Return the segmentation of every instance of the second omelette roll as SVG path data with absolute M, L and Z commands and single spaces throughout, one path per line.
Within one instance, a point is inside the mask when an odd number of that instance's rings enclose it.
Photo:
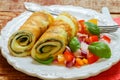
M 58 17 L 57 17 L 53 23 L 39 39 L 36 43 L 32 49 L 31 54 L 32 57 L 37 61 L 44 64 L 48 64 L 48 63 L 52 62 L 53 59 L 59 54 L 63 53 L 70 39 L 71 38 L 76 35 L 78 26 L 77 24 L 77 20 L 70 15 L 71 14 L 65 13 L 60 14 Z M 66 17 L 65 18 L 64 20 L 62 16 Z
M 42 12 L 34 12 L 26 21 L 20 28 L 20 29 L 13 34 L 9 39 L 8 44 L 8 48 L 10 52 L 13 56 L 21 56 L 19 57 L 30 55 L 31 49 L 40 36 L 47 30 L 48 26 L 52 23 L 54 18 L 53 17 L 53 16 L 48 13 L 44 11 L 40 11 Z

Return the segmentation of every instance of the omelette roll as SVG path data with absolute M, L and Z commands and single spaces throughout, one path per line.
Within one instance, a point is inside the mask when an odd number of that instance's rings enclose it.
M 49 57 L 53 56 L 58 53 L 62 53 L 64 51 L 67 41 L 67 34 L 64 29 L 63 29 L 58 26 L 59 27 L 55 26 L 57 27 L 52 27 L 47 30 L 41 37 L 37 42 L 32 49 L 31 56 L 34 58 L 38 57 L 39 59 L 44 60 L 48 59 Z
M 40 12 L 34 12 L 26 21 L 20 28 L 20 29 L 11 35 L 8 42 L 8 48 L 10 52 L 13 56 L 21 56 L 19 57 L 30 55 L 30 53 L 31 49 L 40 36 L 47 30 L 48 26 L 52 23 L 54 18 L 53 17 L 53 16 L 46 12 L 42 11 Z
M 51 60 L 52 62 L 51 58 L 54 58 L 59 54 L 63 53 L 70 38 L 70 37 L 75 35 L 77 30 L 73 33 L 71 34 L 73 26 L 74 28 L 77 27 L 75 23 L 73 22 L 71 18 L 68 17 L 63 14 L 62 14 L 58 16 L 50 27 L 47 29 L 45 33 L 41 36 L 32 49 L 31 54 L 32 57 L 37 61 L 44 64 L 44 60 L 45 62 Z M 60 17 L 59 16 L 62 16 L 63 15 L 67 18 L 66 20 L 62 20 L 62 18 L 58 19 L 56 19 Z M 73 23 L 70 23 L 66 21 L 71 20 L 69 21 Z M 71 24 L 73 24 L 72 26 L 71 28 Z
M 70 26 L 65 26 L 64 29 L 66 30 L 68 37 L 69 40 L 68 39 L 68 43 L 70 39 L 75 36 L 76 36 L 76 35 L 78 31 L 78 23 L 77 19 L 73 16 L 66 12 L 64 12 L 60 14 L 56 19 L 57 21 L 61 21 L 69 25 Z

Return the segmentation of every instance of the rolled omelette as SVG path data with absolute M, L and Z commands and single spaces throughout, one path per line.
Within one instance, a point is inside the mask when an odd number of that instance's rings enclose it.
M 40 36 L 46 31 L 48 27 L 54 20 L 53 16 L 47 12 L 43 11 L 39 12 L 36 12 L 32 13 L 32 14 L 25 22 L 20 28 L 19 30 L 12 34 L 14 35 L 10 36 L 8 43 L 8 48 L 10 52 L 13 56 L 17 56 L 21 57 L 30 55 L 31 49 Z
M 78 23 L 76 19 L 77 18 L 75 18 L 69 14 L 65 12 L 63 13 L 62 13 L 57 17 L 53 23 L 45 32 L 39 39 L 33 47 L 31 51 L 31 56 L 37 61 L 41 63 L 46 64 L 51 60 L 54 60 L 51 58 L 54 58 L 59 54 L 63 53 L 66 47 L 66 46 L 71 38 L 75 36 L 77 32 L 78 28 Z

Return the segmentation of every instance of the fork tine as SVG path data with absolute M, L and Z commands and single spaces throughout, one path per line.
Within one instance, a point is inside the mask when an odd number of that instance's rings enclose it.
M 111 26 L 99 26 L 101 34 L 102 33 L 109 33 L 114 32 L 118 29 L 120 25 L 115 25 Z

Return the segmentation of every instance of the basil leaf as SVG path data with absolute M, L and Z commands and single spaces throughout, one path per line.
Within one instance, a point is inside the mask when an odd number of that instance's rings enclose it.
M 111 56 L 111 51 L 109 47 L 106 43 L 102 42 L 95 42 L 93 43 L 88 46 L 88 50 L 92 53 L 96 55 L 101 58 L 110 58 Z
M 98 35 L 99 37 L 100 33 L 100 30 L 98 26 L 97 25 L 90 22 L 85 22 L 85 24 L 87 28 L 87 29 L 90 33 L 94 35 Z
M 81 47 L 80 44 L 79 39 L 78 41 L 77 37 L 74 37 L 70 40 L 69 45 L 70 49 L 74 52 Z

